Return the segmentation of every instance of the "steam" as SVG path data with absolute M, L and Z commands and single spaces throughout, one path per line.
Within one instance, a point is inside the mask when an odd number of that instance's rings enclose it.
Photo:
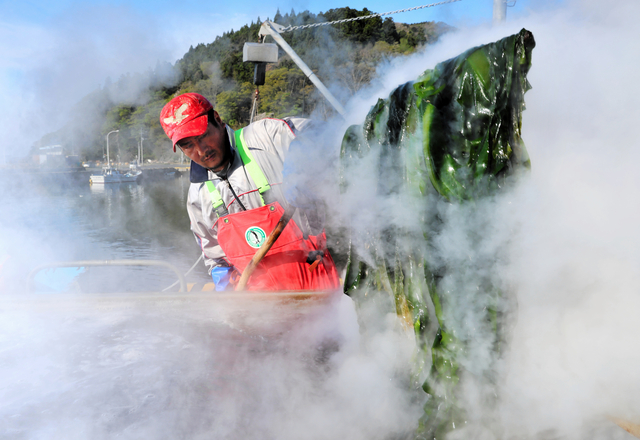
M 531 26 L 537 41 L 530 79 L 535 88 L 528 93 L 523 133 L 532 157 L 533 170 L 529 181 L 518 188 L 505 212 L 508 223 L 519 228 L 510 247 L 511 264 L 505 267 L 505 275 L 518 291 L 520 310 L 505 382 L 505 425 L 513 432 L 533 432 L 553 428 L 569 438 L 584 438 L 585 429 L 596 429 L 607 415 L 626 418 L 637 423 L 640 391 L 637 377 L 640 361 L 636 350 L 639 325 L 633 311 L 639 309 L 638 278 L 639 249 L 636 228 L 639 218 L 638 202 L 640 182 L 632 166 L 638 158 L 637 142 L 629 128 L 638 115 L 635 99 L 640 91 L 634 72 L 636 62 L 627 55 L 637 51 L 640 33 L 630 17 L 639 12 L 638 5 L 628 1 L 608 6 L 597 2 L 577 3 L 548 17 L 534 16 Z M 516 423 L 514 415 L 527 414 Z
M 375 100 L 428 68 L 475 45 L 497 40 L 527 27 L 537 39 L 522 130 L 533 164 L 531 175 L 521 179 L 517 188 L 472 208 L 452 205 L 436 206 L 449 221 L 436 242 L 441 258 L 456 264 L 466 257 L 495 257 L 495 263 L 454 279 L 461 293 L 458 321 L 472 323 L 479 305 L 472 302 L 479 274 L 517 295 L 517 317 L 508 352 L 498 372 L 499 405 L 492 420 L 507 437 L 550 435 L 560 438 L 621 438 L 627 435 L 605 419 L 608 414 L 638 422 L 640 357 L 637 353 L 640 245 L 638 238 L 640 178 L 634 165 L 640 160 L 633 128 L 639 118 L 636 101 L 640 91 L 635 77 L 640 33 L 635 23 L 640 7 L 634 2 L 569 2 L 565 7 L 531 14 L 498 28 L 474 28 L 447 35 L 437 45 L 408 60 L 397 59 L 380 72 L 379 81 L 349 103 L 349 123 L 360 123 Z M 390 316 L 364 315 L 376 328 L 359 336 L 351 304 L 346 302 L 265 338 L 233 326 L 221 310 L 208 305 L 195 309 L 178 300 L 154 304 L 128 299 L 107 309 L 95 304 L 71 312 L 53 306 L 35 315 L 4 307 L 1 318 L 0 358 L 3 438 L 50 438 L 62 434 L 69 438 L 178 438 L 382 438 L 411 431 L 421 413 L 424 396 L 408 392 L 406 365 L 411 365 L 412 345 L 397 332 Z M 375 199 L 370 185 L 375 164 L 363 162 L 344 201 L 334 210 L 353 218 L 363 230 L 377 231 L 381 223 L 399 223 L 411 231 L 421 231 L 420 219 L 411 215 L 411 194 L 403 200 Z M 33 86 L 33 94 L 25 97 L 26 103 L 41 102 L 47 125 L 57 123 L 52 104 L 63 101 L 73 82 L 83 79 L 59 74 L 60 94 L 38 97 L 47 75 L 36 69 L 34 76 L 15 80 Z M 342 125 L 308 163 L 307 175 L 324 176 L 325 158 L 336 159 Z M 489 351 L 470 327 L 466 336 L 477 339 L 467 369 L 483 372 L 488 364 Z M 483 418 L 478 389 L 494 384 L 479 382 L 465 387 L 472 420 Z M 21 129 L 33 131 L 33 120 L 20 110 Z M 338 201 L 336 188 L 326 184 L 328 203 Z M 324 338 L 335 342 L 318 360 Z M 483 232 L 481 243 L 469 241 L 469 233 Z M 254 309 L 247 316 L 259 316 L 272 310 Z
M 109 297 L 100 301 L 62 295 L 46 298 L 13 300 L 11 313 L 2 312 L 2 335 L 0 357 L 2 372 L 2 437 L 44 439 L 63 435 L 77 439 L 126 438 L 235 438 L 330 439 L 348 436 L 357 439 L 375 439 L 410 431 L 421 412 L 394 379 L 404 370 L 412 350 L 409 343 L 389 330 L 377 334 L 370 344 L 360 345 L 353 307 L 346 298 L 321 305 L 295 302 L 275 304 L 255 298 L 241 300 L 202 293 L 198 295 Z
M 215 5 L 215 14 L 203 15 L 202 7 L 188 8 L 178 4 L 181 20 L 175 20 L 174 5 L 164 5 L 152 13 L 144 10 L 146 5 L 114 5 L 65 2 L 64 7 L 57 10 L 49 4 L 37 6 L 29 4 L 31 22 L 19 15 L 20 7 L 7 11 L 0 19 L 0 55 L 4 61 L 0 73 L 0 102 L 7 110 L 0 122 L 3 140 L 0 146 L 0 164 L 26 156 L 32 144 L 46 134 L 52 132 L 77 119 L 79 130 L 94 123 L 104 108 L 76 109 L 78 102 L 89 94 L 104 87 L 109 90 L 113 102 L 133 104 L 144 102 L 149 85 L 156 83 L 173 84 L 173 72 L 165 69 L 167 62 L 172 64 L 188 50 L 190 45 L 212 40 L 224 30 L 240 27 L 260 15 L 265 17 L 269 14 L 256 10 L 249 16 L 242 14 L 226 15 L 219 5 Z M 121 90 L 109 89 L 109 83 L 114 83 L 125 77 Z M 148 74 L 152 68 L 157 76 L 153 78 Z M 33 11 L 39 7 L 44 10 L 39 14 Z M 185 23 L 190 23 L 186 33 Z
M 434 240 L 439 258 L 455 267 L 467 268 L 445 280 L 458 304 L 451 317 L 471 347 L 465 367 L 481 377 L 490 365 L 490 336 L 477 331 L 483 306 L 472 293 L 484 278 L 517 297 L 517 309 L 508 310 L 515 321 L 508 352 L 496 369 L 495 382 L 478 380 L 464 384 L 470 418 L 492 426 L 491 431 L 514 437 L 549 435 L 559 438 L 620 438 L 628 435 L 609 420 L 609 415 L 640 423 L 637 340 L 640 329 L 638 321 L 640 245 L 638 237 L 640 180 L 635 165 L 640 158 L 633 128 L 640 115 L 636 103 L 639 92 L 636 56 L 640 34 L 634 19 L 640 10 L 636 3 L 568 2 L 565 6 L 532 12 L 500 27 L 464 29 L 444 36 L 437 45 L 410 59 L 397 59 L 380 71 L 379 82 L 350 102 L 347 125 L 362 123 L 364 116 L 379 97 L 384 98 L 399 84 L 416 78 L 422 71 L 473 46 L 493 41 L 527 28 L 533 32 L 537 43 L 529 79 L 534 88 L 525 95 L 527 106 L 523 119 L 523 136 L 533 163 L 530 176 L 522 176 L 517 187 L 473 206 L 436 205 L 447 225 Z M 373 237 L 389 225 L 399 225 L 417 233 L 421 228 L 409 193 L 403 201 L 374 196 L 379 169 L 376 161 L 366 158 L 347 177 L 349 189 L 338 209 L 360 232 Z M 481 389 L 494 390 L 500 399 L 494 415 L 487 415 Z M 464 266 L 469 261 L 488 261 L 492 264 Z M 332 145 L 334 137 L 323 144 Z
M 3 41 L 12 42 L 14 49 L 2 47 L 7 53 L 8 62 L 13 66 L 15 74 L 10 84 L 0 89 L 0 95 L 8 108 L 13 109 L 2 122 L 3 131 L 6 135 L 3 149 L 14 146 L 7 154 L 18 157 L 25 155 L 30 145 L 48 131 L 53 131 L 69 121 L 71 108 L 86 94 L 102 86 L 105 78 L 110 76 L 115 79 L 127 73 L 142 72 L 160 60 L 165 60 L 172 54 L 166 49 L 170 45 L 154 28 L 147 17 L 143 20 L 127 7 L 84 6 L 74 5 L 73 9 L 66 11 L 55 19 L 55 25 L 48 26 L 24 23 L 19 21 L 3 28 Z M 148 23 L 145 28 L 139 27 L 140 22 Z

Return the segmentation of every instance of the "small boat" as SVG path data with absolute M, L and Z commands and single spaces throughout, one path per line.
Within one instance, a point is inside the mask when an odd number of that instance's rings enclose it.
M 142 177 L 142 171 L 132 166 L 129 172 L 123 174 L 117 169 L 110 167 L 103 167 L 102 174 L 94 175 L 90 175 L 90 182 L 94 184 L 121 183 L 136 182 Z
M 120 178 L 121 178 L 120 182 L 137 182 L 142 176 L 142 171 L 140 170 L 131 170 L 125 174 L 121 174 Z
M 107 166 L 102 168 L 102 174 L 90 175 L 90 183 L 95 184 L 120 183 L 123 175 L 120 171 L 109 166 Z
M 102 168 L 102 174 L 94 175 L 90 175 L 90 184 L 122 183 L 120 182 L 135 182 L 142 176 L 142 171 L 138 169 L 136 164 L 130 164 L 130 171 L 125 174 L 121 173 L 118 169 L 111 167 L 111 164 L 109 156 L 109 134 L 120 131 L 119 130 L 115 130 L 108 133 L 106 137 L 106 153 L 106 160 L 107 166 Z
M 142 176 L 142 170 L 139 169 L 137 164 L 131 162 L 130 166 L 130 170 L 126 173 L 121 176 L 121 182 L 137 182 Z

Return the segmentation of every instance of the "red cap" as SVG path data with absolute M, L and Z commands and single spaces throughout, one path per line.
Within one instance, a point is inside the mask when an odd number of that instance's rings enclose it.
M 207 112 L 213 108 L 209 101 L 202 95 L 195 93 L 185 93 L 174 98 L 165 105 L 160 114 L 160 122 L 166 134 L 171 140 L 173 144 L 173 151 L 176 151 L 175 144 L 182 139 L 193 136 L 200 136 L 206 132 L 208 124 Z

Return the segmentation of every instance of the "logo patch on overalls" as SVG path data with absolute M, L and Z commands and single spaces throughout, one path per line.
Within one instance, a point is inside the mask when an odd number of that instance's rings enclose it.
M 257 249 L 265 242 L 266 238 L 266 234 L 264 230 L 256 226 L 252 226 L 247 229 L 245 233 L 245 238 L 247 243 L 252 247 Z

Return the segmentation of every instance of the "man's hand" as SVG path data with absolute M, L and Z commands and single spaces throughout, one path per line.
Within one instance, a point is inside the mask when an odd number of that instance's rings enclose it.
M 234 290 L 234 287 L 237 283 L 240 277 L 240 273 L 232 266 L 217 266 L 212 269 L 211 273 L 212 279 L 215 284 L 215 290 L 217 291 Z

